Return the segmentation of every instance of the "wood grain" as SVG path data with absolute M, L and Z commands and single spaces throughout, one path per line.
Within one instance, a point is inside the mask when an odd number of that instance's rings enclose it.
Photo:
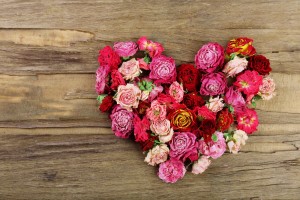
M 236 1 L 222 1 L 174 0 L 158 1 L 102 0 L 98 1 L 86 0 L 66 0 L 40 1 L 0 0 L 0 178 L 0 200 L 29 199 L 160 199 L 300 199 L 300 193 L 300 72 L 300 16 L 298 0 Z M 133 141 L 117 139 L 110 130 L 110 124 L 107 116 L 98 112 L 94 89 L 95 73 L 97 66 L 97 51 L 105 45 L 110 45 L 119 40 L 136 40 L 141 34 L 163 43 L 166 50 L 166 54 L 175 58 L 177 64 L 193 62 L 194 55 L 201 45 L 209 41 L 215 41 L 225 45 L 228 40 L 234 37 L 245 36 L 253 38 L 257 51 L 270 59 L 273 70 L 272 76 L 277 84 L 277 97 L 268 102 L 259 102 L 257 107 L 260 123 L 259 130 L 249 138 L 247 144 L 238 155 L 226 154 L 221 158 L 213 161 L 212 165 L 203 175 L 195 176 L 189 173 L 184 179 L 173 185 L 162 183 L 155 174 L 157 169 L 146 165 L 143 161 L 144 156 Z

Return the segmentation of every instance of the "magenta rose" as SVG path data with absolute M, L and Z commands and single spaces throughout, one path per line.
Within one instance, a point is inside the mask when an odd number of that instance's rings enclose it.
M 116 105 L 112 111 L 112 113 L 110 116 L 110 118 L 112 122 L 112 130 L 115 134 L 117 137 L 124 138 L 128 138 L 132 132 L 134 127 L 133 126 L 133 122 L 134 116 L 133 112 L 131 112 L 123 108 L 119 105 Z
M 188 158 L 192 161 L 194 161 L 198 159 L 197 145 L 198 145 L 196 141 L 196 136 L 193 134 L 189 132 L 175 132 L 172 139 L 170 143 L 170 157 L 178 159 L 183 161 L 184 163 L 187 158 Z
M 200 90 L 200 94 L 203 95 L 208 95 L 212 96 L 222 94 L 225 92 L 226 87 L 227 83 L 226 78 L 224 74 L 220 72 L 216 73 L 211 73 L 203 75 L 202 79 L 201 80 L 202 84 Z
M 96 81 L 95 88 L 97 92 L 99 95 L 104 93 L 105 90 L 107 86 L 108 76 L 110 69 L 111 68 L 107 65 L 103 65 L 105 66 L 101 66 L 97 69 L 96 74 Z
M 136 43 L 131 41 L 127 42 L 118 42 L 114 43 L 114 46 L 113 47 L 115 52 L 121 57 L 128 57 L 132 56 L 137 52 L 138 48 Z
M 213 133 L 217 136 L 217 141 L 215 142 L 212 140 L 207 143 L 203 140 L 200 140 L 199 143 L 199 150 L 203 155 L 211 157 L 214 159 L 218 158 L 223 155 L 226 150 L 226 144 L 225 140 L 223 136 L 223 133 L 217 131 L 217 132 Z
M 242 113 L 245 109 L 245 104 L 246 104 L 245 100 L 240 92 L 236 90 L 234 90 L 234 87 L 230 87 L 227 91 L 224 97 L 224 100 L 226 103 L 234 108 L 234 112 L 235 114 Z
M 175 60 L 171 57 L 167 57 L 163 55 L 159 55 L 161 56 L 154 57 L 152 61 L 149 66 L 150 70 L 151 70 L 149 76 L 150 79 L 154 80 L 155 83 L 167 83 L 171 84 L 172 82 L 176 81 L 176 71 Z
M 197 69 L 200 69 L 201 71 L 210 73 L 214 71 L 217 67 L 222 65 L 224 61 L 224 50 L 222 46 L 217 43 L 210 43 L 203 45 L 197 53 L 195 57 L 195 62 Z
M 184 176 L 186 172 L 186 170 L 183 162 L 179 160 L 172 158 L 171 159 L 166 161 L 166 162 L 160 164 L 159 167 L 158 175 L 160 179 L 167 183 L 174 183 L 180 179 L 182 179 Z

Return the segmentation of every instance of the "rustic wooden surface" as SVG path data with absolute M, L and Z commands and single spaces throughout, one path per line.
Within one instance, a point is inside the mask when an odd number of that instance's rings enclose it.
M 27 0 L 0 0 L 0 178 L 0 200 L 20 199 L 159 199 L 300 199 L 300 99 L 300 58 L 299 54 L 300 34 L 299 0 L 236 1 L 208 0 L 204 1 L 180 0 L 141 1 L 109 0 L 105 1 L 79 0 Z M 209 41 L 215 41 L 225 45 L 226 41 L 234 37 L 243 36 L 254 38 L 258 52 L 266 55 L 270 60 L 274 70 L 272 75 L 276 81 L 278 96 L 269 102 L 259 102 L 258 109 L 261 124 L 258 132 L 251 136 L 248 143 L 238 155 L 225 155 L 220 159 L 213 161 L 212 166 L 202 175 L 196 176 L 188 173 L 184 179 L 173 185 L 162 183 L 155 174 L 156 169 L 143 163 L 144 156 L 139 150 L 138 145 L 130 141 L 118 139 L 111 133 L 107 116 L 99 114 L 96 105 L 94 87 L 94 73 L 97 67 L 97 50 L 105 45 L 117 40 L 128 40 L 137 39 L 141 34 L 165 44 L 167 55 L 172 55 L 178 64 L 193 61 L 193 57 L 200 46 Z

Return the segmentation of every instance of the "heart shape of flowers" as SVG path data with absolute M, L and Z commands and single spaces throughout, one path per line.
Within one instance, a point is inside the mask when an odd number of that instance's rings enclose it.
M 268 59 L 262 55 L 256 55 L 256 51 L 252 44 L 254 40 L 244 37 L 230 40 L 225 50 L 220 44 L 211 42 L 202 46 L 195 56 L 195 64 L 183 64 L 177 67 L 173 58 L 162 54 L 164 50 L 162 44 L 149 40 L 145 37 L 141 37 L 137 42 L 116 42 L 113 47 L 107 46 L 100 50 L 98 59 L 100 67 L 96 70 L 96 83 L 95 87 L 98 94 L 99 110 L 108 113 L 112 123 L 112 130 L 117 137 L 126 139 L 131 138 L 136 142 L 140 143 L 142 151 L 146 153 L 145 162 L 153 166 L 159 166 L 158 173 L 159 178 L 168 183 L 173 183 L 182 178 L 191 164 L 191 173 L 196 174 L 201 174 L 208 168 L 212 159 L 216 159 L 223 155 L 225 151 L 236 154 L 245 143 L 249 135 L 256 131 L 259 123 L 257 114 L 254 108 L 258 99 L 269 100 L 275 95 L 275 82 L 268 76 L 271 71 L 270 63 Z

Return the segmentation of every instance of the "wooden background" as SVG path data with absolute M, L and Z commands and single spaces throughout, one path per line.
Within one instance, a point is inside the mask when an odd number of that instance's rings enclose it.
M 300 66 L 299 46 L 300 42 L 300 23 L 299 0 L 229 1 L 217 0 L 195 1 L 165 0 L 151 1 L 101 0 L 97 1 L 87 0 L 0 0 L 0 199 L 54 199 L 181 199 L 300 199 Z M 107 116 L 99 113 L 96 106 L 94 86 L 98 49 L 117 41 L 135 40 L 144 35 L 163 43 L 166 49 L 166 54 L 175 58 L 177 63 L 192 62 L 194 55 L 201 45 L 209 41 L 215 41 L 225 45 L 230 38 L 247 35 L 255 40 L 254 44 L 258 52 L 265 55 L 270 59 L 273 70 L 272 74 L 277 84 L 278 97 L 268 102 L 260 102 L 258 106 L 259 117 L 261 122 L 258 132 L 251 136 L 248 143 L 237 156 L 227 154 L 213 162 L 211 167 L 202 175 L 196 176 L 188 173 L 184 179 L 173 185 L 163 183 L 156 175 L 156 169 L 143 163 L 144 155 L 139 150 L 139 146 L 131 141 L 118 139 L 112 134 Z

